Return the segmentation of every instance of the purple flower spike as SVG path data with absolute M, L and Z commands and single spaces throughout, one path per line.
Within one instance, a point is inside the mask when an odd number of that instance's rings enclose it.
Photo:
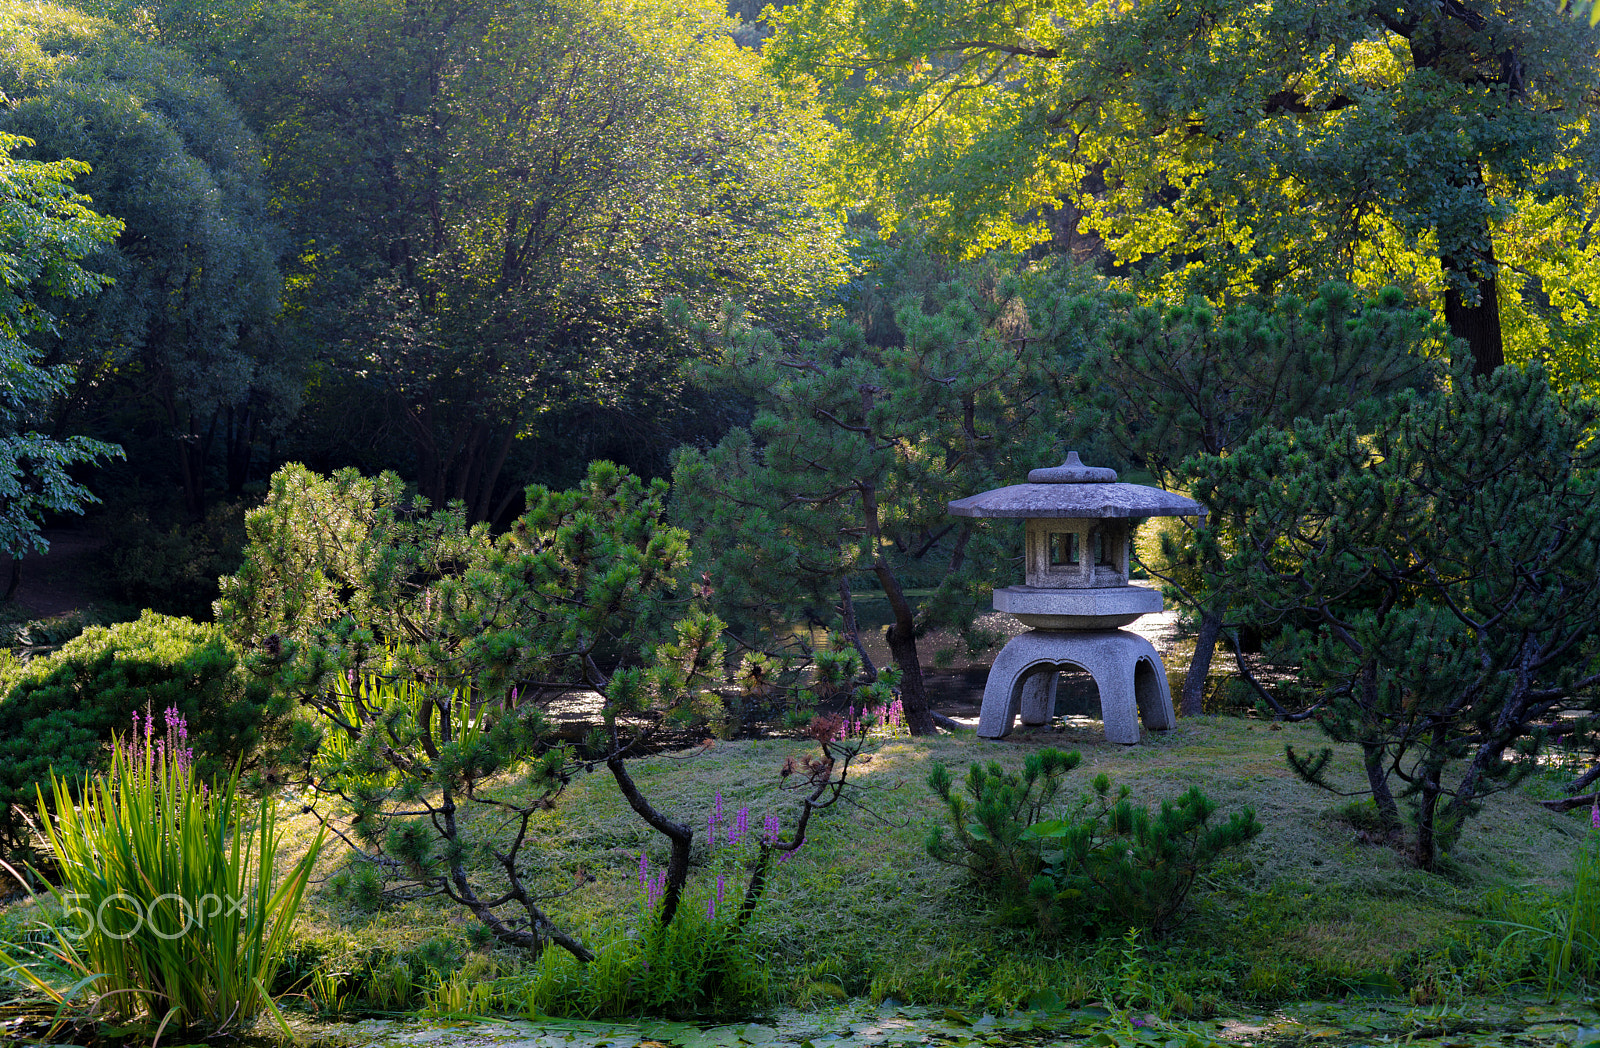
M 724 874 L 718 874 L 717 885 L 716 901 L 720 902 L 724 896 L 726 878 Z
M 723 802 L 721 794 L 719 790 L 715 795 L 714 810 L 714 814 L 716 818 L 721 819 L 723 812 Z
M 642 851 L 640 856 L 639 867 L 639 879 L 641 887 L 647 887 L 649 875 L 649 866 L 646 854 Z
M 715 912 L 715 900 L 708 900 L 707 909 L 707 916 L 708 920 L 714 920 Z
M 1600 829 L 1600 795 L 1597 795 L 1596 799 L 1591 809 L 1591 824 L 1593 828 Z

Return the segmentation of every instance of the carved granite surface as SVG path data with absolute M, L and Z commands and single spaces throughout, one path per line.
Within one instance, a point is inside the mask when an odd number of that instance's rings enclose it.
M 949 512 L 959 516 L 985 518 L 1127 518 L 1161 516 L 1205 516 L 1206 510 L 1192 499 L 1143 485 L 1120 483 L 1024 483 L 991 490 L 948 503 Z

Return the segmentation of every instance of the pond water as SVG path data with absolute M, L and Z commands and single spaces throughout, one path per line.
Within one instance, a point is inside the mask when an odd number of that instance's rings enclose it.
M 1498 998 L 1445 1006 L 1420 1007 L 1397 1001 L 1364 999 L 1291 1005 L 1272 1013 L 1190 1022 L 1163 1022 L 1154 1016 L 1083 1009 L 1044 1008 L 1001 1016 L 963 1013 L 954 1010 L 854 1001 L 826 1011 L 781 1011 L 759 1020 L 711 1025 L 658 1021 L 625 1024 L 558 1020 L 481 1021 L 371 1019 L 342 1025 L 300 1029 L 302 1043 L 353 1048 L 770 1048 L 885 1048 L 919 1046 L 962 1048 L 1080 1044 L 1090 1048 L 1345 1048 L 1391 1046 L 1423 1048 L 1600 1048 L 1600 1013 L 1591 1001 L 1573 999 L 1551 1003 Z

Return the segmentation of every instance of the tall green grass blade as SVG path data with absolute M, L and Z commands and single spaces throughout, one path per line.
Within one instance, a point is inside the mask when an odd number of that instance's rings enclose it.
M 62 884 L 50 890 L 71 923 L 71 933 L 56 931 L 61 961 L 95 987 L 97 1003 L 124 1020 L 161 1017 L 160 1027 L 202 1025 L 221 1031 L 273 1009 L 266 987 L 273 979 L 323 840 L 322 836 L 277 884 L 275 806 L 269 798 L 251 814 L 239 788 L 238 770 L 224 783 L 207 786 L 197 782 L 170 728 L 165 746 L 116 746 L 108 775 L 87 780 L 75 805 L 64 781 L 52 780 L 53 814 L 43 820 L 48 841 L 62 874 Z

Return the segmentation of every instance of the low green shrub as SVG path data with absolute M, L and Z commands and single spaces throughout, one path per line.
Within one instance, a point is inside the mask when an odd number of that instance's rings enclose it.
M 87 629 L 51 655 L 8 665 L 0 679 L 0 847 L 15 866 L 32 858 L 34 840 L 19 812 L 32 808 L 39 790 L 48 790 L 52 772 L 75 790 L 89 774 L 105 768 L 113 732 L 127 732 L 135 713 L 172 708 L 197 728 L 190 740 L 201 779 L 222 777 L 261 742 L 269 707 L 269 689 L 245 673 L 233 648 L 217 627 L 146 612 L 137 621 Z
M 1113 933 L 1143 927 L 1159 938 L 1173 928 L 1196 878 L 1224 852 L 1250 842 L 1263 829 L 1249 807 L 1214 825 L 1215 804 L 1194 786 L 1174 801 L 1163 801 L 1157 813 L 1130 803 L 1126 786 L 1114 793 L 1110 779 L 1103 774 L 1093 779 L 1091 793 L 1079 799 L 1063 817 L 1043 817 L 1062 788 L 1064 776 L 1080 763 L 1080 754 L 1044 749 L 1027 757 L 1020 775 L 995 764 L 972 764 L 964 785 L 970 800 L 955 789 L 946 767 L 935 763 L 927 782 L 944 803 L 952 837 L 937 823 L 931 825 L 926 848 L 935 859 L 969 869 L 981 884 L 996 887 L 1003 902 L 1001 917 L 1015 921 L 1028 913 L 1046 935 L 1077 927 L 1095 933 Z
M 572 1017 L 619 1018 L 647 1014 L 676 1018 L 745 1014 L 768 1000 L 770 981 L 768 966 L 750 950 L 744 929 L 729 915 L 720 919 L 689 903 L 666 926 L 653 916 L 642 930 L 599 950 L 595 960 L 583 966 L 564 953 L 547 949 L 538 960 L 524 990 L 523 1011 L 531 1017 L 553 1015 Z

